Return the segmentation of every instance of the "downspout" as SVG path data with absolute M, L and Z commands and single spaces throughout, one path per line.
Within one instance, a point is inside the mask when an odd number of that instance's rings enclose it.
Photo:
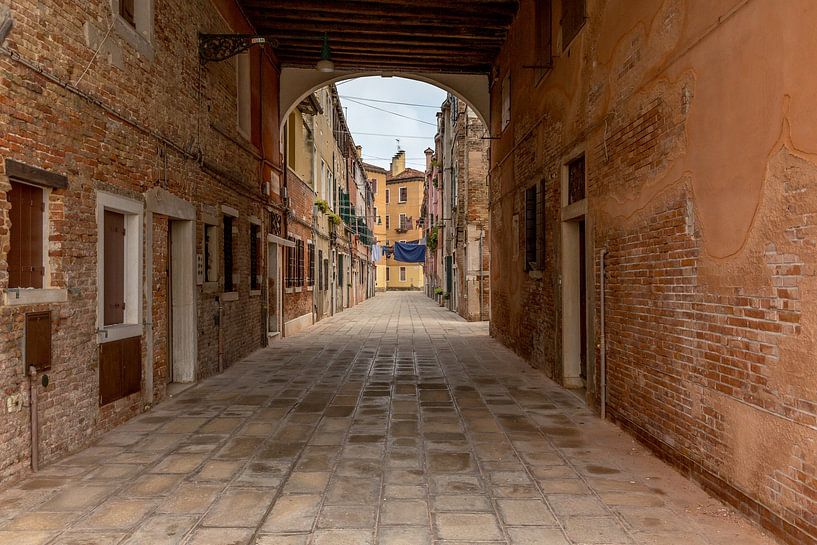
M 146 405 L 152 405 L 154 390 L 153 364 L 154 352 L 154 339 L 152 318 L 153 300 L 153 293 L 152 289 L 153 281 L 153 213 L 150 209 L 145 212 L 145 279 L 144 283 L 145 313 L 143 321 L 145 328 L 145 345 L 146 349 L 145 360 L 145 399 Z
M 606 419 L 607 388 L 606 373 L 606 347 L 605 324 L 605 257 L 608 251 L 606 247 L 600 251 L 600 398 L 600 415 L 602 420 Z
M 223 300 L 221 296 L 217 296 L 216 299 L 218 303 L 218 372 L 221 373 L 224 367 L 224 336 L 223 332 L 224 310 Z
M 479 269 L 480 273 L 479 280 L 479 303 L 480 307 L 479 312 L 480 322 L 483 318 L 484 290 L 484 267 L 483 263 L 484 241 L 483 243 L 484 235 L 484 228 L 481 228 L 480 232 L 479 247 Z
M 39 436 L 38 411 L 37 388 L 37 369 L 33 366 L 29 366 L 30 386 L 30 398 L 31 450 L 31 467 L 33 472 L 37 473 L 39 464 Z
M 261 246 L 258 250 L 258 257 L 262 255 L 266 257 L 260 267 L 263 271 L 262 277 L 263 281 L 260 285 L 262 292 L 262 312 L 261 323 L 262 327 L 261 346 L 266 347 L 269 343 L 269 314 L 268 265 L 269 259 L 267 230 L 265 209 L 262 207 Z M 263 47 L 259 57 L 259 118 L 261 123 L 259 133 L 259 145 L 261 153 L 261 158 L 259 162 L 259 175 L 263 195 L 268 204 L 270 199 L 271 189 L 271 182 L 265 193 L 263 188 L 265 187 L 264 170 L 267 159 L 264 138 L 264 72 L 264 57 L 265 51 Z

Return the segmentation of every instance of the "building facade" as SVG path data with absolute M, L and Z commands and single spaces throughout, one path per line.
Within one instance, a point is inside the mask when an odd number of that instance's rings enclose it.
M 369 176 L 378 180 L 378 193 L 375 198 L 378 217 L 382 219 L 382 224 L 378 224 L 378 244 L 386 249 L 377 266 L 377 289 L 386 291 L 391 290 L 421 290 L 424 285 L 423 264 L 398 262 L 389 252 L 395 242 L 423 242 L 424 231 L 421 226 L 421 213 L 424 191 L 424 173 L 405 166 L 405 150 L 396 153 L 391 162 L 390 170 L 384 174 L 368 167 Z M 381 188 L 380 179 L 386 179 Z
M 814 543 L 817 535 L 817 376 L 813 362 L 815 326 L 810 306 L 815 288 L 815 167 L 812 135 L 817 119 L 808 93 L 816 84 L 807 58 L 815 43 L 810 23 L 817 15 L 814 2 L 595 2 L 578 0 L 532 1 L 523 1 L 491 75 L 491 334 L 563 385 L 585 389 L 588 401 L 685 473 L 790 543 Z
M 128 13 L 118 1 L 44 8 L 43 2 L 22 1 L 0 14 L 15 21 L 4 47 L 17 53 L 0 55 L 0 208 L 0 318 L 4 324 L 0 353 L 0 380 L 4 411 L 0 412 L 0 482 L 20 477 L 30 466 L 56 460 L 90 443 L 97 435 L 167 398 L 167 394 L 217 372 L 266 343 L 269 324 L 278 317 L 264 312 L 268 298 L 275 301 L 278 278 L 268 277 L 268 241 L 282 240 L 282 167 L 278 144 L 278 105 L 276 97 L 258 92 L 277 89 L 279 74 L 273 51 L 259 47 L 223 61 L 200 63 L 198 33 L 252 32 L 252 28 L 232 1 L 140 2 Z M 39 441 L 32 445 L 31 390 L 36 389 Z M 40 31 L 45 23 L 55 32 Z
M 286 157 L 287 164 L 290 237 L 295 245 L 287 254 L 286 288 L 284 297 L 285 335 L 302 330 L 317 321 L 358 303 L 371 296 L 374 273 L 372 261 L 372 193 L 360 156 L 349 131 L 335 86 L 327 86 L 316 91 L 303 100 L 288 118 L 285 130 L 287 135 Z
M 428 242 L 426 277 L 437 286 L 429 293 L 449 308 L 470 321 L 488 320 L 490 312 L 490 279 L 489 275 L 490 255 L 488 199 L 488 149 L 487 129 L 472 108 L 449 93 L 438 117 L 438 132 L 435 138 L 436 152 L 427 149 L 426 193 L 424 220 L 427 224 Z

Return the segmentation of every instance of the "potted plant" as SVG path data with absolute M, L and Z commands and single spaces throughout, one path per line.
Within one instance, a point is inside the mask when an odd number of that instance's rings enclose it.
M 317 199 L 315 202 L 316 207 L 324 214 L 326 214 L 329 210 L 329 206 L 326 200 L 321 199 Z

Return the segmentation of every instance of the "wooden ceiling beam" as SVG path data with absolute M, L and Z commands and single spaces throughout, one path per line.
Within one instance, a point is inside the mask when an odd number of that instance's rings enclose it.
M 336 63 L 336 70 L 360 70 L 380 72 L 393 72 L 448 73 L 477 74 L 487 74 L 490 70 L 490 64 L 482 64 L 467 65 L 462 63 L 452 66 L 450 62 L 445 63 L 423 64 L 406 61 L 380 61 L 376 62 L 360 62 Z M 282 62 L 282 66 L 287 67 L 314 69 L 315 65 L 314 60 L 288 60 Z
M 398 25 L 411 27 L 418 26 L 433 26 L 443 28 L 450 26 L 490 27 L 503 29 L 512 22 L 513 17 L 509 15 L 485 14 L 449 14 L 445 16 L 434 14 L 426 15 L 415 14 L 395 14 L 391 17 L 404 18 Z M 340 11 L 333 8 L 317 11 L 290 9 L 280 12 L 274 13 L 274 17 L 281 21 L 308 21 L 318 23 L 349 23 L 351 19 L 355 25 L 371 24 L 388 27 L 390 19 L 388 15 L 382 15 L 367 13 L 361 14 L 348 11 Z M 269 12 L 265 10 L 249 8 L 247 12 L 251 19 L 265 17 Z
M 334 62 L 339 63 L 349 59 L 386 59 L 445 60 L 450 61 L 451 57 L 450 53 L 445 52 L 425 53 L 420 55 L 410 52 L 386 51 L 373 51 L 362 50 L 358 51 L 347 51 L 334 53 L 332 58 Z M 283 58 L 297 58 L 312 59 L 315 63 L 320 57 L 320 51 L 287 50 L 279 50 L 279 57 Z M 486 61 L 485 55 L 479 52 L 463 52 L 458 54 L 458 59 L 465 59 L 477 61 Z
M 365 44 L 369 46 L 422 47 L 444 47 L 453 49 L 462 47 L 473 48 L 482 44 L 486 46 L 500 48 L 504 41 L 502 38 L 481 38 L 477 44 L 474 39 L 443 36 L 432 38 L 420 36 L 375 36 L 364 33 L 346 33 L 344 34 L 334 34 L 330 39 L 330 44 L 333 48 L 339 44 Z M 273 37 L 282 42 L 293 45 L 307 44 L 321 46 L 323 36 L 292 31 L 278 31 Z
M 303 20 L 286 22 L 274 17 L 262 16 L 253 19 L 254 25 L 259 33 L 275 36 L 278 32 L 291 31 L 320 36 L 325 32 L 329 35 L 330 45 L 334 35 L 373 35 L 386 37 L 391 36 L 410 36 L 432 38 L 443 36 L 481 40 L 487 38 L 505 39 L 505 29 L 495 28 L 450 27 L 414 26 L 399 25 L 394 27 L 383 25 L 352 25 L 341 23 L 334 23 L 320 24 Z
M 292 10 L 345 13 L 356 16 L 362 14 L 373 14 L 386 16 L 390 21 L 403 16 L 410 17 L 430 12 L 442 19 L 463 14 L 494 15 L 513 18 L 518 8 L 518 2 L 514 0 L 486 1 L 472 0 L 465 2 L 458 2 L 453 6 L 448 7 L 437 0 L 399 0 L 385 1 L 363 0 L 334 0 L 330 3 L 323 0 L 291 0 L 281 1 L 257 0 L 241 0 L 240 2 L 246 11 L 257 10 L 268 10 L 276 12 Z

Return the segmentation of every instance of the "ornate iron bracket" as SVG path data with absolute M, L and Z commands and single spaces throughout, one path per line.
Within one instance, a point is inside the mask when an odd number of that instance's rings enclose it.
M 279 44 L 278 40 L 268 36 L 245 34 L 205 34 L 199 33 L 199 55 L 201 64 L 205 64 L 208 62 L 219 62 L 230 58 L 247 50 L 254 45 L 268 45 L 276 49 Z

